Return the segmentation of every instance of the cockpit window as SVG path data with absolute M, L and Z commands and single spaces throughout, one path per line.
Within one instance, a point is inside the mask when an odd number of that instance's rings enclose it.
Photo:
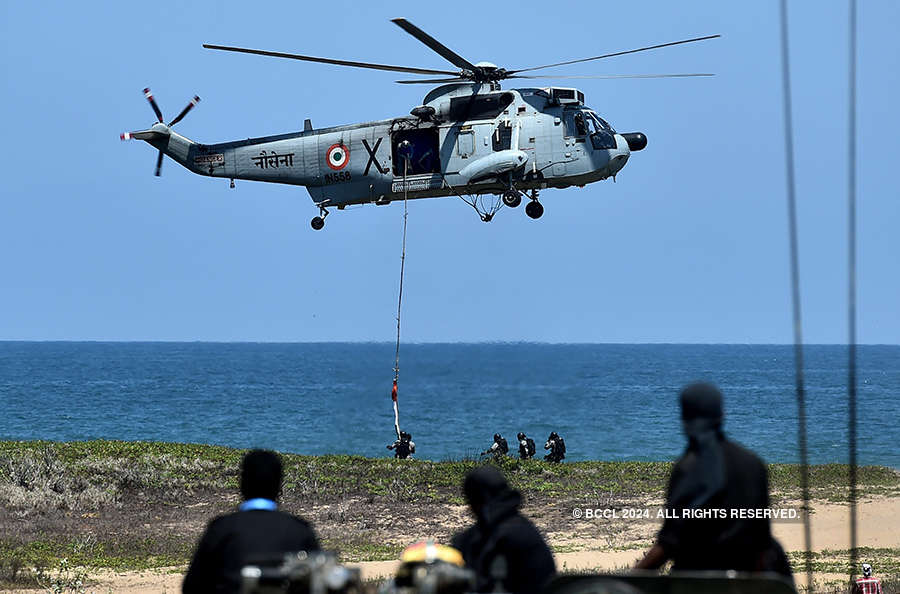
M 592 112 L 586 112 L 588 119 L 592 121 L 594 125 L 594 131 L 605 130 L 611 132 L 615 132 L 611 126 L 604 120 Z

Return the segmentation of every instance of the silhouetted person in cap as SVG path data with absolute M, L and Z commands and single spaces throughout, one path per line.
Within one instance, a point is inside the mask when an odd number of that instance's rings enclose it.
M 277 498 L 281 491 L 282 465 L 279 456 L 271 451 L 253 450 L 244 456 L 241 470 L 240 489 L 243 500 L 237 512 L 218 517 L 211 521 L 198 544 L 182 586 L 183 593 L 204 592 L 239 592 L 241 585 L 240 571 L 243 566 L 255 562 L 281 562 L 284 553 L 299 551 L 319 551 L 318 540 L 311 526 L 302 519 L 277 509 Z
M 722 393 L 710 383 L 693 383 L 684 388 L 680 394 L 683 428 L 688 440 L 687 449 L 673 467 L 668 487 L 666 507 L 674 517 L 666 519 L 658 534 L 657 542 L 637 565 L 638 569 L 653 569 L 662 566 L 669 558 L 673 560 L 673 570 L 706 570 L 773 571 L 791 577 L 791 570 L 784 552 L 771 535 L 769 518 L 732 518 L 732 511 L 765 509 L 769 507 L 767 469 L 763 462 L 752 452 L 725 438 L 722 428 L 723 420 Z
M 555 563 L 551 552 L 540 533 L 530 521 L 519 514 L 521 496 L 518 491 L 511 489 L 503 475 L 494 466 L 483 466 L 472 471 L 466 476 L 463 487 L 466 498 L 476 519 L 476 524 L 453 537 L 452 546 L 461 552 L 467 566 L 477 574 L 476 592 L 500 591 L 515 594 L 536 594 L 556 573 Z

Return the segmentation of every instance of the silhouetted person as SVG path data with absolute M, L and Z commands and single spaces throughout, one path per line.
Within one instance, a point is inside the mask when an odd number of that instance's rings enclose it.
M 668 487 L 666 506 L 679 519 L 667 518 L 658 534 L 657 542 L 636 566 L 641 569 L 657 569 L 669 559 L 673 560 L 673 570 L 711 570 L 772 571 L 791 577 L 790 567 L 781 546 L 771 537 L 769 518 L 740 519 L 732 517 L 732 511 L 765 509 L 769 507 L 767 468 L 754 453 L 726 439 L 722 431 L 723 415 L 722 393 L 713 384 L 695 383 L 684 388 L 680 394 L 683 428 L 688 440 L 687 449 L 673 467 Z M 691 514 L 705 513 L 709 518 L 684 518 Z
M 489 448 L 482 453 L 482 455 L 491 455 L 496 458 L 507 456 L 509 449 L 507 440 L 498 433 L 493 435 L 493 443 Z
M 518 451 L 519 453 L 520 459 L 530 459 L 536 454 L 536 446 L 534 441 L 532 438 L 528 438 L 524 432 L 520 432 L 517 434 L 517 438 L 519 445 Z
M 883 594 L 881 580 L 873 576 L 871 564 L 866 563 L 862 563 L 862 577 L 856 578 L 853 585 L 852 594 Z
M 466 476 L 463 487 L 466 498 L 476 519 L 476 524 L 453 537 L 452 546 L 461 552 L 467 566 L 475 572 L 477 577 L 476 592 L 500 591 L 515 594 L 535 594 L 556 574 L 555 563 L 551 552 L 540 533 L 531 522 L 519 514 L 521 499 L 519 492 L 510 488 L 502 474 L 495 467 L 488 465 L 473 470 Z
M 319 551 L 319 544 L 313 529 L 306 521 L 277 509 L 277 498 L 281 491 L 282 465 L 279 456 L 271 451 L 253 450 L 244 456 L 241 470 L 240 489 L 243 500 L 237 512 L 218 517 L 210 522 L 198 544 L 182 585 L 182 591 L 186 594 L 196 592 L 239 592 L 241 585 L 240 569 L 249 563 L 264 561 L 280 563 L 284 553 L 299 551 Z
M 545 450 L 551 450 L 548 454 L 544 456 L 545 461 L 553 463 L 558 463 L 565 458 L 566 448 L 564 440 L 555 431 L 550 433 L 544 447 Z
M 415 444 L 411 438 L 411 434 L 401 431 L 400 436 L 394 443 L 387 446 L 387 449 L 393 450 L 395 454 L 395 458 L 402 459 L 406 459 L 415 453 Z

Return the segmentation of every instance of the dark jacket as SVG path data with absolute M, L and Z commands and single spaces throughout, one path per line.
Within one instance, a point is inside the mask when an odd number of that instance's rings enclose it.
M 246 564 L 279 557 L 286 552 L 319 550 L 319 543 L 313 530 L 307 522 L 283 511 L 248 510 L 220 516 L 211 521 L 198 544 L 182 586 L 182 591 L 186 594 L 196 592 L 240 592 L 240 570 Z
M 462 554 L 467 566 L 477 574 L 476 592 L 494 592 L 499 573 L 502 591 L 514 594 L 536 594 L 555 575 L 556 569 L 552 554 L 541 535 L 533 524 L 517 512 L 522 498 L 517 491 L 510 489 L 502 478 L 502 487 L 496 488 L 489 484 L 492 478 L 477 475 L 483 470 L 499 474 L 497 470 L 487 466 L 470 474 L 467 480 L 467 494 L 471 504 L 470 488 L 481 491 L 480 500 L 473 508 L 477 510 L 477 520 L 475 525 L 455 536 L 452 543 Z
M 783 562 L 784 554 L 771 537 L 769 520 L 731 518 L 731 510 L 753 510 L 769 508 L 767 472 L 765 465 L 755 454 L 719 435 L 724 471 L 722 486 L 710 499 L 701 505 L 700 509 L 721 510 L 727 517 L 708 519 L 666 519 L 657 540 L 674 563 L 673 570 L 727 570 L 758 571 L 762 569 L 784 572 Z M 670 479 L 666 507 L 682 517 L 686 508 L 691 508 L 689 490 L 681 488 L 690 479 L 708 471 L 691 448 L 674 465 Z

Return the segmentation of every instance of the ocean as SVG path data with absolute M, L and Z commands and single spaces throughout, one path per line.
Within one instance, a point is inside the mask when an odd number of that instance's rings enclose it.
M 395 345 L 391 343 L 317 343 L 0 342 L 0 439 L 62 441 L 100 439 L 164 441 L 216 444 L 240 448 L 261 447 L 301 454 L 341 453 L 389 457 L 386 445 L 394 440 L 391 394 Z M 476 344 L 405 344 L 401 347 L 399 395 L 401 429 L 412 433 L 419 459 L 440 460 L 473 457 L 490 445 L 495 432 L 501 433 L 515 450 L 515 434 L 522 430 L 537 441 L 539 451 L 551 430 L 566 438 L 567 460 L 673 460 L 684 449 L 677 398 L 679 387 L 697 378 L 716 382 L 725 394 L 725 432 L 771 462 L 799 462 L 793 352 L 791 345 L 729 345 L 480 343 Z M 859 463 L 900 467 L 900 346 L 859 346 L 858 351 Z M 812 344 L 804 348 L 810 463 L 848 462 L 847 347 Z

